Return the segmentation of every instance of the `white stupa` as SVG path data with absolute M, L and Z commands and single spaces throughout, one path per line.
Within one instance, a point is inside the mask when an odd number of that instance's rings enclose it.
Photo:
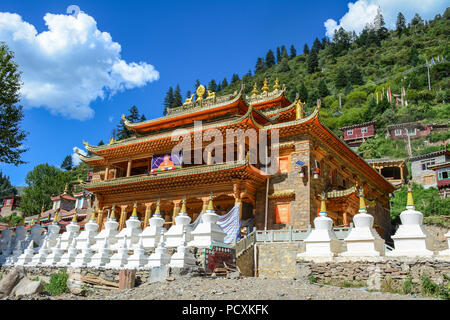
M 35 243 L 38 247 L 38 248 L 42 245 L 44 236 L 45 230 L 40 224 L 40 215 L 36 223 L 34 220 L 34 218 L 31 222 L 30 237 Z
M 196 259 L 192 253 L 190 251 L 188 246 L 187 245 L 187 227 L 183 226 L 184 228 L 183 233 L 182 240 L 181 244 L 177 247 L 177 252 L 172 255 L 169 266 L 172 267 L 186 268 L 191 267 L 195 267 L 196 265 Z
M 226 234 L 223 230 L 217 223 L 219 216 L 215 213 L 213 203 L 212 196 L 211 192 L 207 211 L 202 215 L 202 220 L 191 234 L 192 234 L 193 240 L 188 243 L 188 247 L 208 248 L 212 245 L 224 245 L 224 239 Z
M 119 224 L 116 220 L 115 215 L 115 206 L 113 206 L 111 212 L 111 213 L 107 220 L 104 224 L 105 228 L 98 233 L 94 238 L 95 240 L 95 245 L 92 247 L 96 250 L 97 250 L 103 247 L 105 239 L 108 239 L 108 246 L 110 247 L 116 244 L 117 242 L 117 237 L 116 237 L 119 232 L 118 230 Z
M 111 252 L 109 245 L 109 241 L 107 236 L 105 236 L 104 240 L 102 243 L 102 247 L 97 249 L 97 251 L 91 258 L 91 260 L 88 266 L 97 268 L 99 267 L 103 267 L 110 262 Z
M 392 237 L 395 249 L 385 254 L 388 256 L 426 256 L 430 257 L 433 256 L 434 243 L 435 239 L 430 235 L 428 233 L 422 224 L 423 216 L 421 212 L 415 210 L 411 186 L 409 186 L 408 190 L 406 210 L 400 214 L 401 224 L 394 235 Z
M 450 231 L 448 231 L 445 235 L 445 236 L 447 239 L 448 245 L 448 249 L 441 251 L 438 253 L 440 257 L 441 256 L 449 256 L 450 258 Z
M 18 241 L 17 241 L 13 251 L 12 254 L 7 257 L 5 262 L 4 265 L 6 266 L 10 266 L 14 265 L 17 261 L 19 257 L 23 252 L 23 246 L 22 248 L 23 242 L 25 240 L 20 240 Z
M 58 222 L 60 221 L 59 210 L 55 215 L 53 219 L 53 223 L 48 226 L 48 232 L 46 238 L 48 240 L 48 244 L 50 248 L 54 247 L 58 241 L 59 237 L 60 237 L 59 233 L 61 228 L 60 227 Z
M 11 255 L 12 251 L 12 240 L 10 237 L 9 240 L 7 244 L 5 245 L 1 251 L 2 252 L 0 256 L 0 265 L 4 264 L 9 256 Z
M 72 221 L 66 226 L 66 232 L 62 233 L 60 237 L 61 237 L 61 247 L 65 250 L 67 250 L 69 246 L 69 243 L 72 243 L 72 239 L 74 239 L 78 237 L 80 229 L 80 227 L 77 222 L 77 218 L 76 213 L 74 213 Z
M 96 222 L 96 212 L 95 209 L 92 213 L 91 218 L 88 223 L 85 224 L 85 227 L 83 231 L 81 231 L 77 237 L 77 241 L 78 249 L 82 249 L 87 247 L 88 246 L 92 247 L 95 243 L 95 238 L 98 234 L 98 225 Z
M 60 261 L 56 264 L 56 266 L 63 267 L 68 266 L 74 262 L 76 257 L 78 253 L 77 246 L 77 242 L 76 238 L 71 238 L 71 241 L 67 250 L 61 257 Z M 61 248 L 62 246 L 62 238 L 61 240 Z
M 179 214 L 175 218 L 175 225 L 172 225 L 169 230 L 165 233 L 166 241 L 166 247 L 171 248 L 180 246 L 183 242 L 184 230 L 186 234 L 186 241 L 188 242 L 192 240 L 192 236 L 191 235 L 192 229 L 190 225 L 191 219 L 188 215 L 186 211 L 186 198 L 184 197 L 182 201 L 182 206 Z
M 71 265 L 71 267 L 76 268 L 78 268 L 87 266 L 87 264 L 91 262 L 91 259 L 94 254 L 94 253 L 91 248 L 91 244 L 88 240 L 81 250 L 81 252 L 77 254 L 74 261 Z
M 155 248 L 158 243 L 160 239 L 161 230 L 163 230 L 164 220 L 161 216 L 160 211 L 160 200 L 158 199 L 155 212 L 149 220 L 149 226 L 145 228 L 142 232 L 140 236 L 142 240 L 143 245 L 146 250 Z
M 15 234 L 13 244 L 13 245 L 15 248 L 17 244 L 20 240 L 21 241 L 25 240 L 27 233 L 27 231 L 24 226 L 25 223 L 23 218 L 20 224 L 16 226 Z
M 33 246 L 34 246 L 34 242 L 32 241 L 30 241 L 28 246 L 25 250 L 24 253 L 19 256 L 17 261 L 15 265 L 18 266 L 23 266 L 31 262 L 33 257 L 35 253 Z
M 141 227 L 141 223 L 138 217 L 137 212 L 137 204 L 135 201 L 133 208 L 132 214 L 128 220 L 126 222 L 126 228 L 123 228 L 117 236 L 116 236 L 118 240 L 118 243 L 121 243 L 124 237 L 126 236 L 128 240 L 127 247 L 129 248 L 133 248 L 139 241 L 139 236 L 142 231 Z
M 51 252 L 47 257 L 44 263 L 43 262 L 43 266 L 53 266 L 57 264 L 61 259 L 64 253 L 64 251 L 61 247 L 61 238 L 58 238 L 57 243 L 51 250 Z
M 360 206 L 359 211 L 353 218 L 353 220 L 355 227 L 351 229 L 349 234 L 344 241 L 347 246 L 347 251 L 340 254 L 343 256 L 353 257 L 356 256 L 383 256 L 385 252 L 384 240 L 381 238 L 373 227 L 374 220 L 373 216 L 367 213 L 363 190 L 361 189 L 359 197 L 360 197 Z
M 147 266 L 150 267 L 158 267 L 168 265 L 170 262 L 170 255 L 167 254 L 167 250 L 165 246 L 164 237 L 165 239 L 164 232 L 165 229 L 161 229 L 160 241 L 154 253 L 149 256 Z
M 105 268 L 112 269 L 120 269 L 124 267 L 127 264 L 129 256 L 128 252 L 129 250 L 127 246 L 127 236 L 125 235 L 120 244 L 120 247 L 118 248 L 116 253 L 111 256 L 110 261 L 109 263 L 105 265 Z
M 138 269 L 142 268 L 146 266 L 148 262 L 148 257 L 145 253 L 145 250 L 143 246 L 143 241 L 141 237 L 139 241 L 139 242 L 135 248 L 134 247 L 133 253 L 128 259 L 128 264 L 126 265 L 126 269 Z
M 44 239 L 43 243 L 37 254 L 34 255 L 31 261 L 28 265 L 31 266 L 36 266 L 40 265 L 44 263 L 47 257 L 51 252 L 49 245 L 48 239 Z
M 13 232 L 10 225 L 3 230 L 1 235 L 0 242 L 0 250 L 6 249 L 12 243 L 10 243 L 12 239 L 12 232 Z
M 314 219 L 314 225 L 315 227 L 304 241 L 305 245 L 305 252 L 298 254 L 298 257 L 333 257 L 342 251 L 343 241 L 338 240 L 333 230 L 333 220 L 327 216 L 326 201 L 325 194 L 322 194 L 321 203 L 321 210 L 320 208 L 319 216 Z

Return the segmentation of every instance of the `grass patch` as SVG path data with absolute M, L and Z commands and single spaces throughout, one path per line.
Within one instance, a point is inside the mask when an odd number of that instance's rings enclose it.
M 425 296 L 429 296 L 436 297 L 447 300 L 450 300 L 450 284 L 445 285 L 443 284 L 438 284 L 434 282 L 430 279 L 428 275 L 424 274 L 421 278 L 422 286 L 422 291 L 421 293 Z M 443 277 L 448 280 L 450 278 L 446 275 Z
M 67 286 L 68 275 L 66 269 L 64 269 L 59 272 L 51 275 L 49 283 L 45 285 L 45 290 L 49 292 L 52 296 L 60 295 L 60 294 L 68 292 L 69 290 Z
M 315 278 L 313 274 L 310 274 L 308 277 L 309 282 L 310 284 L 317 283 L 317 278 Z
M 39 277 L 35 276 L 37 277 L 35 277 L 30 280 L 35 281 L 39 281 Z
M 412 282 L 412 277 L 409 275 L 407 279 L 403 282 L 402 289 L 403 294 L 412 294 L 415 290 L 415 288 L 416 284 Z
M 1 274 L 0 272 L 0 280 L 2 280 L 3 276 L 2 272 Z
M 446 228 L 450 228 L 450 218 L 449 220 L 448 216 L 428 216 L 423 219 L 424 224 L 430 224 L 440 226 Z
M 382 281 L 381 286 L 381 291 L 383 292 L 396 293 L 400 293 L 395 282 L 392 278 L 388 277 L 387 277 Z

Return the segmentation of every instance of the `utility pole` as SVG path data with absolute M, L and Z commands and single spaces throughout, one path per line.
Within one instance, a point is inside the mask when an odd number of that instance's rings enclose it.
M 405 129 L 408 140 L 408 151 L 409 157 L 412 157 L 411 143 L 410 138 L 410 134 L 409 136 L 408 130 L 406 127 Z
M 428 61 L 426 61 L 427 71 L 428 77 L 428 81 L 429 91 L 431 91 L 430 75 L 430 70 Z

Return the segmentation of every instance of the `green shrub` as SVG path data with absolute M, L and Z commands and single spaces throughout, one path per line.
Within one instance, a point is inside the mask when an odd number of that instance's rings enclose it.
M 59 295 L 63 293 L 65 293 L 69 291 L 67 285 L 68 276 L 67 271 L 64 269 L 58 273 L 52 274 L 50 278 L 50 282 L 45 286 L 45 290 L 49 292 L 52 296 Z
M 440 285 L 432 281 L 428 276 L 429 275 L 424 274 L 421 278 L 422 286 L 422 294 L 426 296 L 433 296 L 438 297 L 442 299 L 449 300 L 450 298 L 450 290 L 449 285 L 445 286 L 444 284 L 440 284 Z M 448 280 L 449 277 L 446 275 L 444 275 L 444 278 Z
M 402 288 L 403 294 L 409 294 L 413 293 L 415 284 L 412 281 L 412 277 L 409 275 L 407 279 L 404 282 L 402 286 Z
M 308 277 L 309 283 L 314 284 L 312 283 L 317 283 L 317 279 L 315 278 L 313 274 L 310 274 Z

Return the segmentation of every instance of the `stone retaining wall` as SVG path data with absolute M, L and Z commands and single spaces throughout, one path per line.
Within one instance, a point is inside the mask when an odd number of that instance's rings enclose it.
M 438 259 L 410 258 L 391 258 L 383 257 L 369 258 L 361 260 L 338 257 L 328 262 L 318 262 L 303 260 L 297 261 L 298 274 L 308 276 L 312 275 L 318 282 L 341 285 L 347 283 L 347 285 L 359 285 L 375 290 L 389 290 L 389 288 L 396 290 L 401 290 L 405 281 L 411 280 L 413 284 L 412 292 L 420 292 L 422 275 L 426 275 L 433 281 L 439 284 L 443 283 L 448 286 L 449 282 L 443 275 L 450 276 L 450 261 Z
M 297 271 L 296 268 L 296 259 L 297 253 L 302 251 L 303 246 L 303 242 L 277 242 L 272 243 L 256 243 L 257 251 L 257 264 L 256 268 L 257 276 L 271 278 L 291 278 L 295 276 Z

